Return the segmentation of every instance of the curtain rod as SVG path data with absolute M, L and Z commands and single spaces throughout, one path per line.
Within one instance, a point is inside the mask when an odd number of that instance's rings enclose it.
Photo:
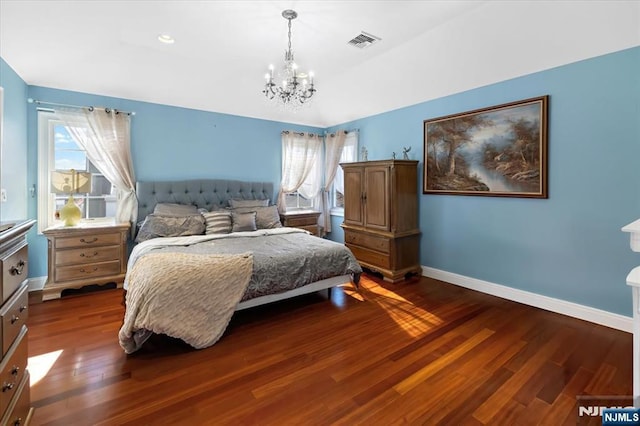
M 33 103 L 39 105 L 47 105 L 67 107 L 74 108 L 79 108 L 83 109 L 86 108 L 90 111 L 94 110 L 94 106 L 82 106 L 66 104 L 59 103 L 49 102 L 38 100 L 32 98 L 28 98 L 27 101 L 29 103 Z M 133 116 L 135 115 L 135 112 L 121 111 L 114 108 L 105 108 L 106 113 L 112 110 L 116 112 Z
M 355 129 L 345 130 L 345 132 L 346 134 L 354 132 L 357 133 L 359 132 L 359 128 L 353 128 Z M 324 133 L 325 136 L 330 134 L 334 134 L 337 132 L 332 132 L 330 133 L 325 130 Z

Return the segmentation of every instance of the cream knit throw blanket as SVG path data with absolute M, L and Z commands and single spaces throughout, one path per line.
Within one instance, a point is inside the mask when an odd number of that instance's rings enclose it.
M 253 269 L 253 257 L 251 253 L 237 255 L 166 253 L 149 253 L 138 260 L 129 273 L 124 322 L 119 333 L 119 342 L 127 354 L 137 350 L 152 333 L 163 334 L 180 339 L 198 349 L 213 345 L 223 334 L 231 318 L 249 283 Z

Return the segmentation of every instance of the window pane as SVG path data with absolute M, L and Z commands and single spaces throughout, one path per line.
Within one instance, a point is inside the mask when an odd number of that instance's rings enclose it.
M 86 153 L 75 140 L 72 132 L 57 118 L 51 117 L 44 126 L 39 126 L 39 130 L 43 132 L 40 144 L 46 142 L 48 149 L 42 148 L 43 152 L 51 152 L 54 156 L 43 163 L 49 163 L 55 170 L 67 170 L 74 169 L 78 171 L 91 173 L 91 192 L 73 194 L 75 204 L 80 208 L 83 219 L 94 218 L 115 217 L 117 202 L 116 195 L 113 190 L 113 186 L 88 159 Z M 67 202 L 70 197 L 66 194 L 59 194 L 52 197 L 51 194 L 45 193 L 48 214 L 45 226 L 50 226 L 55 215 Z M 81 132 L 87 130 L 79 127 L 75 129 Z M 45 170 L 47 177 L 51 170 Z

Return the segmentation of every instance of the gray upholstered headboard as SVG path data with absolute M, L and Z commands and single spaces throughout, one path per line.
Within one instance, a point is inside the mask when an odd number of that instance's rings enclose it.
M 249 182 L 233 180 L 215 179 L 201 179 L 199 180 L 142 182 L 137 182 L 136 187 L 138 202 L 138 221 L 142 221 L 149 214 L 153 212 L 157 203 L 174 203 L 195 205 L 199 208 L 211 210 L 214 205 L 221 207 L 228 207 L 228 199 L 269 199 L 271 204 L 275 204 L 274 193 L 274 186 L 272 182 Z

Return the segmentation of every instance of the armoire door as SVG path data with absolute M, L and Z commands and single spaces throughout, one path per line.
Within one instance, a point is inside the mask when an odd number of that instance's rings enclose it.
M 385 231 L 390 230 L 390 219 L 389 215 L 390 209 L 389 178 L 389 168 L 386 166 L 367 166 L 365 169 L 364 202 L 364 226 L 370 229 L 375 229 Z
M 344 167 L 344 223 L 349 225 L 364 226 L 363 209 L 364 182 L 363 177 L 364 173 L 362 167 Z

